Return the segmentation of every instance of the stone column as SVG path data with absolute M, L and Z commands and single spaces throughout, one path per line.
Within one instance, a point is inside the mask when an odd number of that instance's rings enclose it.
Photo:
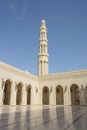
M 3 105 L 3 94 L 4 86 L 5 84 L 4 79 L 1 79 L 0 82 L 0 105 Z
M 48 71 L 48 63 L 49 62 L 45 61 L 45 72 L 47 75 Z
M 43 88 L 41 87 L 39 87 L 39 97 L 40 105 L 43 105 Z
M 67 86 L 65 85 L 63 92 L 64 105 L 67 105 Z
M 68 91 L 68 86 L 66 85 L 65 84 L 64 93 L 64 105 L 70 105 L 71 103 L 70 98 L 71 100 L 70 91 L 69 89 Z
M 38 65 L 39 75 L 41 75 L 42 71 L 42 61 L 38 61 Z
M 44 61 L 42 61 L 42 69 L 41 67 L 42 71 L 42 76 L 44 73 Z
M 56 93 L 55 88 L 54 90 L 52 85 L 49 90 L 49 105 L 56 105 Z
M 87 85 L 85 89 L 84 88 L 85 100 L 85 105 L 87 105 Z
M 83 84 L 81 84 L 81 87 L 79 91 L 80 99 L 80 105 L 85 105 L 85 96 L 83 86 Z
M 39 104 L 39 90 L 37 86 L 35 88 L 36 93 L 35 91 L 36 95 L 35 93 L 36 97 L 36 104 Z
M 31 92 L 31 105 L 34 105 L 36 99 L 34 98 L 36 98 L 35 95 L 35 89 L 32 85 Z
M 39 101 L 38 97 L 39 99 L 38 92 L 39 91 L 37 86 L 33 86 L 31 92 L 32 90 L 31 99 L 31 105 L 37 105 L 38 103 L 38 99 Z
M 68 105 L 71 105 L 71 93 L 69 88 L 68 95 Z
M 12 86 L 11 84 L 11 94 L 10 105 L 16 105 L 16 94 L 17 88 L 16 87 L 17 83 L 16 82 L 13 82 Z
M 26 89 L 27 85 L 23 85 L 22 90 L 22 100 L 21 105 L 27 105 L 27 90 Z

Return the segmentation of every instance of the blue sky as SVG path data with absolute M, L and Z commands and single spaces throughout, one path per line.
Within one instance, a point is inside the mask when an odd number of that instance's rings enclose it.
M 38 49 L 39 33 L 40 23 L 42 19 L 45 19 L 48 30 L 48 34 L 49 64 L 49 73 L 53 73 L 70 71 L 83 69 L 87 69 L 87 0 L 0 0 L 0 61 L 4 62 L 11 65 L 21 69 L 26 70 L 36 75 L 38 72 Z

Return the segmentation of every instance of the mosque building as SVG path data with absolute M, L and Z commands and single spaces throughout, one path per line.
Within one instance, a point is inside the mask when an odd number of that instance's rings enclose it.
M 41 21 L 40 32 L 39 44 L 38 61 L 38 75 L 36 76 L 26 71 L 24 71 L 9 65 L 2 62 L 0 62 L 0 106 L 7 105 L 87 105 L 87 70 L 83 70 L 67 72 L 61 73 L 49 74 L 49 59 L 48 48 L 47 29 L 45 20 L 43 20 Z

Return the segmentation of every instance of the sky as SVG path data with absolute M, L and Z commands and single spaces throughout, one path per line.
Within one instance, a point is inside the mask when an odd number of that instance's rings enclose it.
M 49 64 L 49 73 L 55 73 L 71 71 L 87 69 L 87 0 L 0 0 L 0 61 L 1 61 L 25 71 L 28 71 L 33 74 L 36 75 L 38 74 L 38 56 L 39 40 L 39 36 L 41 21 L 42 19 L 46 20 L 46 25 L 48 30 L 47 32 L 48 42 Z

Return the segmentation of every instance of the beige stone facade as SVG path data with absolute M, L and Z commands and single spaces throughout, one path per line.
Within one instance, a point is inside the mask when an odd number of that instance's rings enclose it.
M 52 74 L 48 74 L 48 46 L 47 33 L 47 29 L 45 25 L 45 21 L 43 20 L 41 21 L 40 34 L 39 45 L 38 64 L 38 76 L 35 76 L 26 71 L 22 71 L 22 70 L 16 68 L 1 62 L 0 63 L 0 106 L 5 105 L 87 105 L 87 70 L 82 70 L 69 72 Z

